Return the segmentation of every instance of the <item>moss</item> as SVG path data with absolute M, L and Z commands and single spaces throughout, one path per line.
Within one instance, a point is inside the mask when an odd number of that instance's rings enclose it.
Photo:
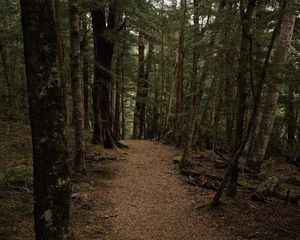
M 121 238 L 118 233 L 113 233 L 110 239 L 111 240 L 120 240 Z
M 29 238 L 25 238 L 22 236 L 11 236 L 6 239 L 8 240 L 31 240 Z
M 95 183 L 91 181 L 81 181 L 79 182 L 78 182 L 74 184 L 73 185 L 73 192 L 78 192 L 82 190 L 89 190 L 93 191 L 95 189 L 94 187 Z
M 3 156 L 8 154 L 12 151 L 8 148 L 9 147 L 4 146 L 0 147 L 0 155 Z
M 32 167 L 22 164 L 20 165 L 14 165 L 9 167 L 2 172 L 0 174 L 0 184 L 3 185 L 7 185 L 18 188 L 27 187 L 32 187 L 33 175 Z
M 53 219 L 52 212 L 49 208 L 48 210 L 46 210 L 42 216 L 42 217 L 46 222 L 47 226 L 51 227 L 53 224 Z
M 104 144 L 97 144 L 96 146 L 95 144 L 95 149 L 98 153 L 99 150 L 100 152 L 104 150 L 105 149 L 103 145 Z

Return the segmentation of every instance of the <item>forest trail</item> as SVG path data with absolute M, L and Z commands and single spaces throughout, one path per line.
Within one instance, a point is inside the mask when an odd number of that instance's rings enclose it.
M 195 240 L 224 239 L 224 235 L 209 226 L 207 222 L 202 220 L 196 210 L 196 205 L 189 193 L 186 184 L 181 179 L 172 160 L 179 153 L 167 146 L 147 141 L 128 140 L 123 142 L 129 146 L 127 158 L 125 161 L 117 162 L 118 172 L 109 185 L 109 197 L 112 202 L 111 216 L 111 230 L 107 239 L 138 240 Z

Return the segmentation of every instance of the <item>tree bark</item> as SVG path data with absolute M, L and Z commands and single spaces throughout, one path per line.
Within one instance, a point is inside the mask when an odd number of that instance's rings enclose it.
M 186 167 L 191 154 L 193 139 L 194 134 L 197 120 L 198 116 L 199 109 L 203 93 L 203 91 L 202 87 L 205 80 L 207 76 L 209 63 L 210 63 L 210 56 L 206 61 L 204 68 L 203 66 L 203 71 L 200 80 L 198 84 L 197 93 L 194 100 L 192 111 L 192 116 L 187 129 L 187 139 L 181 161 L 181 166 L 179 167 L 183 168 Z
M 62 37 L 61 26 L 60 15 L 61 9 L 60 11 L 61 5 L 61 4 L 59 0 L 55 0 L 55 7 L 56 27 L 57 31 L 58 39 L 57 37 L 58 47 L 58 52 L 59 72 L 62 85 L 63 92 L 64 106 L 64 110 L 65 122 L 67 126 L 69 123 L 69 115 L 68 96 L 68 88 L 66 79 L 64 79 L 63 69 L 64 63 L 64 45 Z
M 70 239 L 69 222 L 69 205 L 71 192 L 71 188 L 69 170 L 67 163 L 67 143 L 65 133 L 63 94 L 58 71 L 58 57 L 57 34 L 54 5 L 54 0 L 48 1 L 37 1 L 21 0 L 21 12 L 24 46 L 24 51 L 28 91 L 30 119 L 32 133 L 33 155 L 33 171 L 34 209 L 35 239 L 40 240 L 50 239 L 63 240 Z
M 125 72 L 123 61 L 124 63 L 125 46 L 125 42 L 124 39 L 122 44 L 121 59 L 120 63 L 121 73 L 120 79 L 121 83 L 121 125 L 122 127 L 121 136 L 123 140 L 125 137 L 125 120 L 126 122 L 125 115 L 125 74 L 124 76 Z
M 174 132 L 175 140 L 176 144 L 179 144 L 181 140 L 182 132 L 183 109 L 183 93 L 184 71 L 184 49 L 185 27 L 186 19 L 187 5 L 186 0 L 181 0 L 180 3 L 180 10 L 181 12 L 179 30 L 179 36 L 177 54 L 177 59 L 175 75 L 175 83 L 176 81 L 175 88 L 175 127 Z
M 84 104 L 83 87 L 81 67 L 80 38 L 80 25 L 79 13 L 78 0 L 69 0 L 69 12 L 70 34 L 71 58 L 71 78 L 72 88 L 73 106 L 75 130 L 75 157 L 74 161 L 75 165 L 75 173 L 85 174 L 85 150 L 84 127 Z
M 280 93 L 279 92 L 284 72 L 283 68 L 287 60 L 289 47 L 290 47 L 292 39 L 295 24 L 296 14 L 296 2 L 293 0 L 288 0 L 285 8 L 283 14 L 281 26 L 273 56 L 271 68 L 272 70 L 272 81 L 268 84 L 267 91 L 265 99 L 265 104 L 263 108 L 263 112 L 262 119 L 259 132 L 256 141 L 252 150 L 252 157 L 248 159 L 247 163 L 251 169 L 258 172 L 260 171 L 260 167 L 265 155 L 272 131 L 275 118 L 275 114 L 279 98 Z
M 5 85 L 4 104 L 4 112 L 3 116 L 8 120 L 11 118 L 12 104 L 11 87 L 12 89 L 10 75 L 7 62 L 7 56 L 6 49 L 3 43 L 1 41 L 0 46 L 0 54 L 2 61 L 1 61 L 2 63 L 5 82 L 6 87 Z
M 116 52 L 116 65 L 115 90 L 115 106 L 114 110 L 115 114 L 114 113 L 113 130 L 114 138 L 115 140 L 119 140 L 120 138 L 120 124 L 121 104 L 121 78 L 122 72 L 121 74 L 122 68 L 121 64 L 122 62 L 122 50 Z
M 166 100 L 166 86 L 165 80 L 166 82 L 165 71 L 165 37 L 164 28 L 163 28 L 165 23 L 164 18 L 164 11 L 165 4 L 164 0 L 161 0 L 161 5 L 160 14 L 161 20 L 160 24 L 161 30 L 161 37 L 160 35 L 161 40 L 160 61 L 160 87 L 159 106 L 159 110 L 158 108 L 159 115 L 159 119 L 154 119 L 155 123 L 153 124 L 155 125 L 154 129 L 155 129 L 154 133 L 158 135 L 167 131 L 167 121 L 165 117 L 166 111 L 167 113 Z M 158 129 L 157 127 L 157 123 L 160 118 L 160 121 L 164 123 L 162 129 Z
M 253 14 L 256 4 L 256 0 L 248 0 L 247 10 L 244 10 L 243 1 L 240 1 L 240 14 L 242 26 L 242 36 L 240 48 L 240 57 L 239 70 L 237 82 L 237 90 L 238 100 L 236 118 L 235 138 L 234 149 L 236 153 L 240 147 L 240 145 L 244 138 L 244 122 L 246 106 L 246 96 L 247 98 L 246 90 L 247 86 L 246 75 L 249 71 L 249 68 L 248 68 L 252 52 L 250 52 L 250 43 L 252 36 L 251 37 L 252 19 Z M 238 178 L 238 161 L 234 161 L 233 170 L 231 173 L 229 186 L 226 192 L 227 196 L 234 197 L 236 193 L 236 189 L 235 184 Z
M 152 70 L 152 64 L 153 52 L 154 48 L 153 44 L 150 39 L 149 41 L 148 48 L 148 53 L 146 61 L 146 65 L 144 79 L 142 89 L 143 89 L 142 96 L 143 99 L 141 109 L 140 129 L 140 134 L 139 138 L 145 137 L 145 123 L 147 102 L 148 93 L 149 79 L 150 81 L 149 77 Z
M 278 35 L 278 33 L 281 29 L 285 10 L 287 1 L 284 1 L 282 7 L 281 14 L 276 27 L 273 32 L 269 47 L 266 55 L 263 67 L 257 89 L 255 93 L 254 100 L 254 105 L 252 110 L 251 115 L 247 128 L 247 130 L 239 147 L 239 148 L 234 155 L 228 167 L 221 183 L 212 201 L 211 206 L 218 206 L 222 193 L 225 188 L 227 183 L 230 178 L 234 179 L 231 177 L 234 170 L 236 174 L 236 167 L 239 163 L 239 159 L 242 154 L 249 139 L 252 130 L 256 120 L 258 112 L 261 99 L 261 95 L 266 76 L 266 73 L 269 66 L 269 62 L 273 47 L 275 40 Z M 238 177 L 238 175 L 236 175 L 235 182 L 231 181 L 229 188 L 230 193 L 236 193 L 236 188 Z M 232 195 L 235 196 L 235 194 Z
M 138 52 L 138 79 L 137 84 L 136 103 L 134 113 L 133 131 L 132 135 L 133 139 L 140 139 L 143 133 L 141 132 L 142 126 L 141 128 L 142 121 L 141 123 L 142 114 L 142 110 L 144 103 L 143 93 L 144 91 L 145 74 L 144 65 L 145 65 L 144 54 L 145 47 L 144 40 L 142 33 L 139 33 L 138 44 L 139 47 Z
M 246 98 L 247 96 L 246 91 L 247 85 L 246 76 L 249 71 L 250 47 L 251 32 L 252 22 L 252 18 L 254 10 L 256 4 L 256 0 L 248 0 L 248 5 L 246 11 L 244 9 L 242 5 L 243 1 L 240 2 L 240 10 L 242 29 L 242 37 L 241 39 L 240 50 L 239 69 L 237 81 L 237 96 L 238 102 L 237 106 L 235 138 L 235 150 L 239 149 L 239 145 L 243 138 L 244 124 L 245 113 L 246 107 Z
M 297 123 L 297 113 L 295 108 L 296 104 L 294 94 L 294 87 L 290 82 L 288 89 L 287 99 L 285 105 L 285 116 L 286 120 L 287 136 L 287 142 L 290 147 L 293 147 L 295 144 L 296 137 Z
M 200 55 L 198 47 L 196 45 L 199 40 L 200 34 L 199 27 L 200 29 L 199 20 L 200 16 L 199 9 L 199 4 L 200 0 L 194 0 L 193 3 L 193 14 L 194 12 L 193 21 L 193 41 L 194 47 L 193 45 L 192 60 L 192 71 L 191 78 L 192 76 L 191 83 L 191 91 L 195 94 L 191 94 L 193 95 L 191 103 L 192 102 L 193 103 L 197 94 L 198 93 L 194 91 L 196 90 L 197 92 L 198 78 L 198 67 L 199 55 Z
M 111 70 L 114 45 L 114 41 L 112 38 L 112 32 L 115 28 L 115 16 L 114 1 L 109 1 L 109 14 L 106 22 L 106 16 L 104 6 L 91 11 L 94 39 L 94 47 L 95 65 L 94 69 L 95 73 L 94 75 L 93 94 L 94 125 L 93 143 L 103 142 L 105 148 L 114 148 L 114 143 L 112 133 L 112 120 L 110 87 L 112 78 Z
M 82 30 L 83 34 L 81 42 L 81 49 L 82 69 L 83 88 L 84 102 L 84 121 L 85 129 L 89 130 L 91 126 L 90 125 L 90 106 L 89 101 L 90 97 L 89 90 L 90 82 L 89 69 L 88 48 L 88 37 L 87 18 L 85 14 L 85 12 L 82 17 Z

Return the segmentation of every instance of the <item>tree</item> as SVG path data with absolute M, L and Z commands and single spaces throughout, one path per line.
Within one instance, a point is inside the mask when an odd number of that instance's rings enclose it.
M 0 24 L 0 100 L 2 104 L 0 103 L 1 119 L 5 121 L 8 129 L 11 124 L 16 121 L 26 123 L 28 123 L 28 110 L 26 102 L 27 97 L 26 94 L 26 84 L 24 84 L 25 75 L 25 71 L 23 63 L 23 57 L 21 53 L 23 52 L 22 32 L 20 24 L 19 4 L 17 0 L 5 0 L 0 3 L 0 16 L 2 20 Z
M 233 197 L 235 196 L 238 177 L 238 171 L 236 170 L 241 156 L 249 139 L 251 132 L 255 126 L 257 115 L 258 117 L 258 109 L 260 104 L 262 91 L 264 83 L 265 83 L 266 73 L 269 66 L 269 62 L 274 43 L 276 38 L 280 39 L 280 35 L 282 32 L 282 28 L 285 26 L 284 23 L 287 7 L 287 1 L 283 1 L 281 9 L 281 14 L 279 14 L 279 18 L 277 24 L 274 29 L 266 55 L 262 70 L 260 76 L 259 82 L 254 96 L 254 105 L 251 114 L 247 129 L 238 149 L 235 153 L 227 169 L 223 179 L 212 201 L 211 205 L 216 207 L 219 203 L 222 193 L 225 188 L 228 181 L 230 178 L 229 188 L 228 186 L 229 192 L 229 196 Z M 233 178 L 232 176 L 236 176 Z
M 109 11 L 107 21 L 106 20 L 105 4 L 101 2 L 99 7 L 91 11 L 93 29 L 94 39 L 94 55 L 95 59 L 94 74 L 93 97 L 94 123 L 93 143 L 98 143 L 103 140 L 104 147 L 109 148 L 114 147 L 114 142 L 112 134 L 112 121 L 111 102 L 110 89 L 112 77 L 111 71 L 112 67 L 112 62 L 114 43 L 112 31 L 115 29 L 115 1 L 111 0 L 109 3 Z
M 133 135 L 132 135 L 134 139 L 138 138 L 139 140 L 142 136 L 143 134 L 142 130 L 143 128 L 142 117 L 143 119 L 142 113 L 143 115 L 142 111 L 143 105 L 146 105 L 146 99 L 144 98 L 145 92 L 148 89 L 144 89 L 145 81 L 145 66 L 144 54 L 145 48 L 144 37 L 140 31 L 138 41 L 138 53 L 139 51 L 138 58 L 138 74 L 137 89 L 136 100 L 136 104 L 134 112 L 133 133 Z
M 75 130 L 75 172 L 85 174 L 85 150 L 84 127 L 84 104 L 83 85 L 81 67 L 80 30 L 80 26 L 78 2 L 77 0 L 69 0 L 69 11 L 70 35 L 71 57 L 71 78 L 72 86 L 73 106 Z
M 175 75 L 175 89 L 176 95 L 175 112 L 175 116 L 176 122 L 174 131 L 175 133 L 175 141 L 179 144 L 181 137 L 182 133 L 181 128 L 182 130 L 181 125 L 183 122 L 183 106 L 184 104 L 183 99 L 184 69 L 184 45 L 185 29 L 187 10 L 187 4 L 186 0 L 181 0 L 180 3 L 180 17 L 179 36 L 177 53 L 177 57 Z
M 260 129 L 253 149 L 252 148 L 253 153 L 252 158 L 248 159 L 248 165 L 254 170 L 258 172 L 260 171 L 260 167 L 264 158 L 268 145 L 273 128 L 275 117 L 276 110 L 280 94 L 279 90 L 282 83 L 283 78 L 284 74 L 284 66 L 287 61 L 288 53 L 292 40 L 294 29 L 296 17 L 296 7 L 297 3 L 293 0 L 288 0 L 286 6 L 284 10 L 281 26 L 273 56 L 271 67 L 272 71 L 271 75 L 273 79 L 269 82 L 265 99 L 265 103 L 263 109 L 262 121 L 260 125 Z
M 58 72 L 58 62 L 57 33 L 54 6 L 54 0 L 48 1 L 37 1 L 21 0 L 21 12 L 24 46 L 24 52 L 28 89 L 30 120 L 32 133 L 33 155 L 33 166 L 34 178 L 33 182 L 34 196 L 34 219 L 36 239 L 39 240 L 51 239 L 64 240 L 70 238 L 69 223 L 69 205 L 71 190 L 69 171 L 67 163 L 67 146 L 65 130 L 62 87 Z
M 85 12 L 84 12 L 81 17 L 82 25 L 82 38 L 80 44 L 81 61 L 82 69 L 83 88 L 84 98 L 84 121 L 85 129 L 89 129 L 91 128 L 90 123 L 90 103 L 89 105 L 90 100 L 89 87 L 90 83 L 89 62 L 89 58 L 88 53 L 89 55 L 88 46 L 89 43 L 88 38 L 88 20 Z
M 257 0 L 249 0 L 248 2 L 247 9 L 244 9 L 243 2 L 244 1 L 240 1 L 240 14 L 242 29 L 242 34 L 240 48 L 240 52 L 239 69 L 237 81 L 237 96 L 238 100 L 236 118 L 235 141 L 234 148 L 234 152 L 238 151 L 243 140 L 244 130 L 244 122 L 246 106 L 246 102 L 247 94 L 246 95 L 247 86 L 246 75 L 249 71 L 250 54 L 253 54 L 250 51 L 251 41 L 252 35 L 251 37 L 252 18 L 253 14 L 256 4 Z M 235 196 L 236 192 L 236 188 L 235 184 L 238 178 L 238 161 L 236 161 L 233 167 L 234 168 L 231 174 L 230 179 L 230 183 L 227 192 L 227 196 Z

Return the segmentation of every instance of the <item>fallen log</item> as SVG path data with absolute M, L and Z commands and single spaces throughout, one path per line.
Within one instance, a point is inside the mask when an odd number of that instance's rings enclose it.
M 213 181 L 205 177 L 204 178 L 198 177 L 197 178 L 189 177 L 185 182 L 191 185 L 201 187 L 210 190 L 216 191 L 219 185 L 219 181 Z
M 284 183 L 300 187 L 300 180 L 299 180 L 295 177 L 291 177 L 289 178 L 281 180 L 284 182 Z
M 96 161 L 101 161 L 99 162 L 104 161 L 115 161 L 119 159 L 116 157 L 101 156 L 95 156 L 94 159 Z
M 300 156 L 297 156 L 294 158 L 290 156 L 286 153 L 282 151 L 279 149 L 277 149 L 278 152 L 281 156 L 285 158 L 287 162 L 297 167 L 299 172 L 300 172 Z
M 255 201 L 262 202 L 270 202 L 272 197 L 285 201 L 287 203 L 297 204 L 298 206 L 300 199 L 300 193 L 299 189 L 296 188 L 291 185 L 288 185 L 281 181 L 280 180 L 279 178 L 272 176 L 263 181 L 257 188 L 254 194 L 251 195 L 251 199 Z
M 173 130 L 171 130 L 166 133 L 158 136 L 151 139 L 151 141 L 155 141 L 153 142 L 158 141 L 162 138 L 167 136 L 173 132 Z
M 202 176 L 209 178 L 213 180 L 216 180 L 221 181 L 222 179 L 223 178 L 215 175 L 212 175 L 208 174 L 205 172 L 196 171 L 191 169 L 181 169 L 180 172 L 181 174 L 189 177 L 189 176 L 193 177 L 197 177 Z
M 215 149 L 214 151 L 216 155 L 217 155 L 222 159 L 228 162 L 230 161 L 230 157 L 228 156 L 226 151 L 222 149 Z

